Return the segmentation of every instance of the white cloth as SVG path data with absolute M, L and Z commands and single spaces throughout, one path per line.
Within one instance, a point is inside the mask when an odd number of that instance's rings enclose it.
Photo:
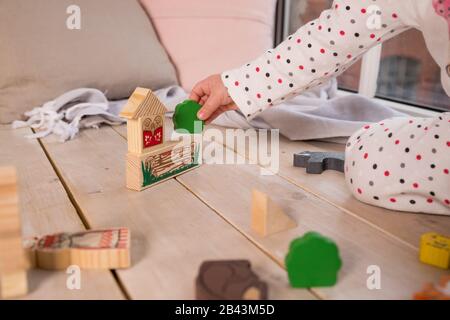
M 336 79 L 332 79 L 329 83 L 306 92 L 275 109 L 269 110 L 249 121 L 238 111 L 225 112 L 212 123 L 222 126 L 234 128 L 242 128 L 279 129 L 282 134 L 292 140 L 324 139 L 336 142 L 345 143 L 347 137 L 364 125 L 402 114 L 379 104 L 370 99 L 355 95 L 336 97 L 337 89 Z M 31 138 L 38 138 L 53 134 L 57 135 L 63 141 L 73 139 L 81 128 L 98 128 L 101 124 L 116 125 L 125 122 L 118 115 L 128 100 L 107 101 L 103 93 L 96 89 L 80 88 L 68 92 L 25 114 L 30 118 L 26 121 L 15 121 L 12 126 L 16 128 L 27 126 L 37 129 L 37 133 L 29 136 Z M 171 86 L 155 91 L 156 95 L 169 110 L 169 117 L 177 105 L 189 96 L 181 87 Z
M 42 106 L 25 113 L 28 118 L 27 121 L 14 121 L 12 125 L 14 129 L 28 126 L 38 131 L 34 134 L 26 136 L 29 138 L 41 138 L 51 134 L 55 134 L 63 141 L 73 139 L 81 128 L 98 128 L 101 124 L 114 125 L 124 124 L 124 120 L 118 116 L 127 100 L 115 101 L 109 102 L 104 94 L 100 90 L 89 88 L 79 88 L 65 93 L 53 100 L 46 103 Z M 155 93 L 166 105 L 174 108 L 174 106 L 185 99 L 186 93 L 179 87 L 174 86 L 155 91 Z
M 441 69 L 441 78 L 444 89 L 450 96 L 450 61 L 449 14 L 450 0 L 335 0 L 331 9 L 323 11 L 318 19 L 304 25 L 273 50 L 269 50 L 257 59 L 239 68 L 222 73 L 222 79 L 231 97 L 246 117 L 252 119 L 261 112 L 275 105 L 282 103 L 299 94 L 321 84 L 342 73 L 369 49 L 411 28 L 417 28 L 422 32 L 429 50 L 434 59 Z M 411 43 L 409 49 L 414 50 L 415 44 Z
M 292 140 L 325 140 L 344 144 L 349 136 L 366 124 L 380 121 L 387 118 L 405 116 L 405 115 L 370 99 L 354 94 L 337 97 L 337 81 L 333 79 L 326 84 L 312 89 L 280 105 L 276 108 L 266 110 L 249 121 L 241 112 L 226 112 L 216 119 L 213 123 L 218 125 L 235 128 L 246 128 L 279 129 L 281 134 Z
M 394 210 L 450 215 L 450 113 L 444 113 L 433 118 L 400 118 L 388 119 L 376 124 L 366 126 L 357 131 L 348 141 L 346 150 L 345 175 L 348 187 L 357 199 L 366 203 Z

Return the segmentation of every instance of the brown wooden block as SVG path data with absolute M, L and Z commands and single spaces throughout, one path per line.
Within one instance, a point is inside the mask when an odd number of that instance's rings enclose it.
M 268 296 L 267 284 L 259 279 L 259 278 L 251 269 L 250 261 L 245 260 L 221 260 L 217 261 L 206 261 L 202 263 L 196 281 L 196 298 L 200 300 L 266 300 Z
M 297 226 L 296 222 L 283 211 L 276 203 L 271 200 L 267 194 L 257 190 L 252 190 L 252 216 L 251 227 L 257 234 L 263 237 L 279 232 L 294 228 Z
M 18 203 L 17 182 L 16 171 L 14 167 L 2 167 L 0 170 L 0 298 L 13 298 L 27 293 L 27 283 L 26 270 L 28 266 L 24 251 L 22 247 L 21 231 L 21 227 Z
M 117 228 L 115 229 L 93 230 L 75 233 L 61 233 L 52 235 L 48 235 L 38 238 L 27 239 L 25 243 L 31 263 L 38 268 L 53 270 L 63 270 L 72 265 L 76 265 L 83 269 L 111 269 L 128 268 L 130 265 L 130 231 L 126 228 Z

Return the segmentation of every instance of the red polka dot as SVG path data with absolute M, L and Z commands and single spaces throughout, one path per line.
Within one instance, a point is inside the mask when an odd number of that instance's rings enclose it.
M 339 5 L 337 4 L 335 4 L 335 8 L 338 9 Z
M 322 26 L 320 24 L 318 27 L 318 30 L 322 30 Z
M 373 38 L 371 39 L 375 38 L 375 34 L 370 34 L 370 38 Z
M 362 194 L 362 190 L 359 188 L 358 187 L 357 192 L 360 194 Z
M 364 159 L 367 159 L 368 157 L 368 153 L 365 153 L 364 155 Z
M 450 205 L 450 200 L 446 199 L 443 201 L 448 205 Z
M 420 154 L 416 156 L 417 161 L 418 160 L 421 160 L 422 158 L 422 156 Z
M 299 68 L 300 70 L 304 70 L 304 66 L 302 65 L 300 65 Z
M 344 36 L 345 35 L 345 31 L 341 30 L 340 33 L 341 36 Z
M 234 84 L 236 85 L 234 86 L 239 86 L 239 82 L 237 81 L 236 80 Z
M 449 174 L 449 170 L 447 169 L 445 169 L 443 170 L 444 174 Z
M 297 43 L 301 43 L 301 39 L 299 37 L 297 40 Z
M 261 94 L 259 93 L 256 95 L 258 99 L 261 98 Z
M 409 120 L 409 122 L 411 125 L 414 121 L 413 120 Z
M 446 145 L 447 143 L 447 147 L 450 147 L 450 141 L 447 141 Z
M 260 68 L 258 67 L 257 66 L 255 70 L 257 71 L 255 72 L 260 72 Z
M 393 13 L 392 16 L 395 20 L 398 16 L 396 13 Z
M 427 131 L 428 131 L 428 127 L 425 127 L 424 130 Z
M 387 132 L 389 129 L 390 128 L 387 128 L 383 131 Z
M 277 55 L 276 58 L 279 59 L 282 57 L 279 55 Z
M 352 57 L 351 53 L 350 55 L 349 53 L 347 56 L 348 59 L 351 59 Z
M 381 37 L 377 39 L 378 42 L 382 41 L 381 40 Z
M 428 203 L 433 203 L 433 199 L 429 198 L 427 200 Z
M 366 13 L 366 9 L 364 7 L 362 10 L 361 8 L 361 13 L 365 14 Z
M 370 125 L 367 125 L 363 128 L 365 129 L 369 129 L 370 127 Z
M 278 79 L 278 83 L 281 84 L 283 82 L 282 79 Z
M 380 123 L 381 126 L 384 126 L 384 123 Z
M 400 142 L 400 140 L 396 140 L 395 143 L 397 146 Z
M 387 178 L 390 174 L 390 172 L 389 171 L 385 171 L 384 174 Z
M 419 186 L 419 184 L 417 183 L 413 183 L 413 187 L 417 189 Z
M 321 48 L 323 49 L 320 49 L 320 51 L 323 55 L 325 53 L 325 49 Z
M 395 203 L 396 201 L 396 199 L 394 198 L 390 198 L 390 202 Z

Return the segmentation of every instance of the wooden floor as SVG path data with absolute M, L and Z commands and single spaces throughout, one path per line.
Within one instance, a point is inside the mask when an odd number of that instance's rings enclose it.
M 81 290 L 66 289 L 67 274 L 63 272 L 29 271 L 30 292 L 26 299 L 194 299 L 194 282 L 200 262 L 210 259 L 248 259 L 262 279 L 268 282 L 270 299 L 409 299 L 425 282 L 436 281 L 445 271 L 418 262 L 418 247 L 420 234 L 431 231 L 449 235 L 450 217 L 395 212 L 366 205 L 355 200 L 348 191 L 341 173 L 329 171 L 321 175 L 306 175 L 304 170 L 292 166 L 292 153 L 308 150 L 341 150 L 343 146 L 327 143 L 293 142 L 280 138 L 280 169 L 277 175 L 262 175 L 258 164 L 224 165 L 203 165 L 197 169 L 141 192 L 129 191 L 125 187 L 126 126 L 83 131 L 76 139 L 62 144 L 53 137 L 37 140 L 28 140 L 23 137 L 31 133 L 30 129 L 13 130 L 8 126 L 0 126 L 0 165 L 16 165 L 19 173 L 20 202 L 24 237 L 64 231 L 77 231 L 85 229 L 124 226 L 132 230 L 132 267 L 126 270 L 108 271 L 82 271 Z M 310 230 L 315 230 L 335 240 L 339 246 L 343 264 L 337 285 L 331 288 L 293 289 L 289 287 L 283 261 L 290 241 Z M 298 222 L 298 227 L 263 239 L 250 230 L 251 191 L 253 187 L 267 192 Z M 375 264 L 381 268 L 381 290 L 367 289 L 367 267 Z M 249 154 L 236 155 L 258 161 Z M 234 145 L 228 145 L 229 150 L 233 152 Z

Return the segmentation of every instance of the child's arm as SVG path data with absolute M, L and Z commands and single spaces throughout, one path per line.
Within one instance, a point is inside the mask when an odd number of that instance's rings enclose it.
M 349 1 L 335 0 L 331 9 L 322 12 L 319 18 L 305 25 L 274 49 L 267 52 L 252 62 L 239 68 L 209 77 L 196 85 L 191 95 L 191 99 L 204 102 L 204 106 L 199 113 L 200 118 L 211 120 L 223 111 L 239 108 L 249 120 L 268 107 L 281 103 L 286 99 L 321 84 L 330 78 L 335 77 L 343 72 L 370 48 L 409 28 L 401 21 L 398 0 L 367 0 Z

